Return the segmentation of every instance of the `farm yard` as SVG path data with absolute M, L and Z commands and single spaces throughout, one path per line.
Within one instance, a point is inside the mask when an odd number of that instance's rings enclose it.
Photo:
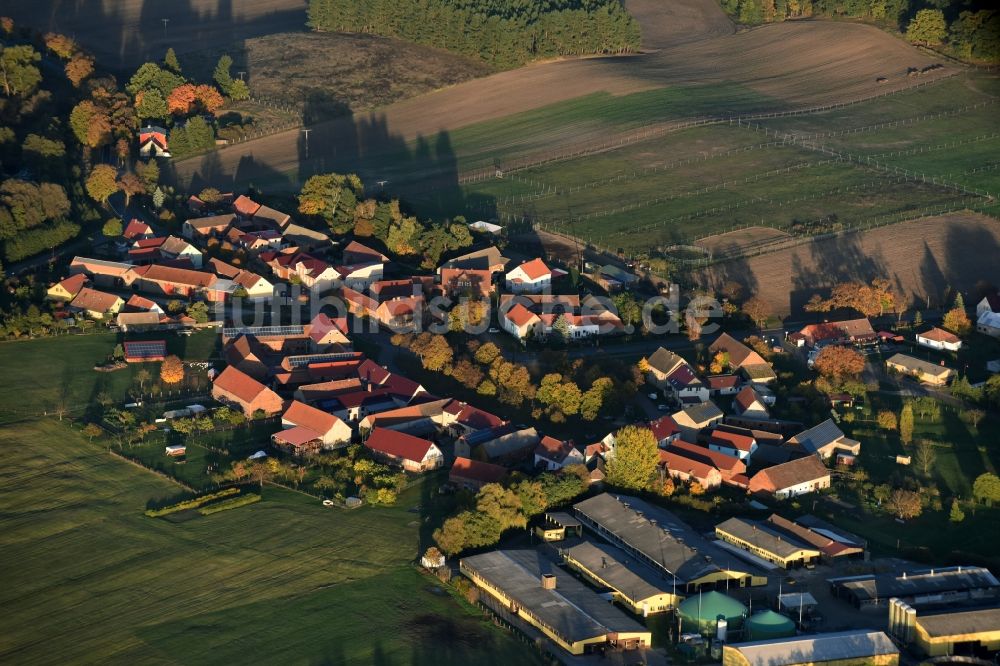
M 904 302 L 934 309 L 948 304 L 941 301 L 948 288 L 969 292 L 980 281 L 996 275 L 996 257 L 1000 255 L 1000 223 L 997 219 L 973 212 L 959 212 L 946 215 L 923 218 L 870 230 L 811 241 L 757 256 L 718 263 L 697 273 L 694 280 L 706 286 L 717 286 L 733 278 L 771 304 L 778 316 L 798 313 L 812 295 L 839 282 L 855 279 L 868 280 L 880 276 L 888 277 Z
M 359 663 L 535 663 L 538 654 L 482 619 L 479 612 L 453 597 L 411 567 L 420 545 L 425 486 L 420 483 L 403 492 L 395 508 L 367 507 L 353 511 L 325 508 L 312 497 L 266 485 L 262 502 L 189 520 L 179 513 L 170 520 L 143 516 L 146 506 L 168 504 L 181 498 L 182 490 L 166 480 L 109 454 L 102 439 L 91 441 L 67 418 L 61 421 L 48 407 L 69 396 L 74 406 L 100 389 L 122 396 L 136 367 L 116 373 L 95 373 L 90 367 L 109 353 L 115 336 L 95 334 L 4 343 L 0 348 L 0 362 L 8 377 L 0 389 L 1 482 L 5 490 L 0 501 L 0 564 L 8 573 L 0 602 L 18 611 L 8 614 L 0 658 L 21 663 L 99 661 L 103 663 L 240 661 L 250 650 L 261 661 L 344 664 Z M 212 346 L 195 336 L 186 340 L 189 358 L 205 358 Z M 186 482 L 198 482 L 200 448 L 178 476 Z M 162 441 L 139 446 L 139 457 L 163 455 Z M 369 629 L 377 623 L 381 630 L 375 637 Z

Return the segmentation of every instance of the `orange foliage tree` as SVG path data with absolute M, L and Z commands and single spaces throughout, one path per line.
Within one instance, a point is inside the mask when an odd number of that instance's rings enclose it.
M 92 74 L 94 70 L 94 59 L 84 54 L 76 54 L 65 64 L 65 72 L 67 77 L 74 87 L 79 87 L 83 80 Z
M 184 367 L 182 362 L 176 355 L 170 355 L 165 358 L 161 365 L 160 372 L 160 377 L 163 382 L 167 384 L 176 384 L 181 382 L 184 377 Z
M 76 44 L 70 37 L 60 34 L 51 32 L 44 35 L 44 40 L 46 47 L 59 57 L 65 59 L 69 59 L 76 50 Z
M 213 86 L 202 84 L 203 85 L 184 84 L 173 89 L 166 99 L 169 111 L 176 115 L 188 115 L 196 106 L 213 115 L 224 103 L 222 95 Z
M 847 347 L 835 346 L 827 346 L 820 351 L 814 362 L 814 369 L 822 375 L 836 382 L 841 382 L 846 379 L 859 376 L 864 369 L 865 359 L 863 355 L 856 351 Z

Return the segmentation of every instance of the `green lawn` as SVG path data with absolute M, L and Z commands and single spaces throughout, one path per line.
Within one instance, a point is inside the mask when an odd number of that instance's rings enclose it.
M 108 454 L 103 441 L 88 442 L 71 423 L 40 412 L 63 392 L 83 405 L 102 387 L 125 391 L 132 370 L 103 375 L 91 369 L 116 343 L 113 335 L 93 335 L 0 344 L 0 363 L 7 374 L 0 390 L 0 487 L 0 566 L 6 572 L 0 602 L 6 610 L 0 660 L 12 663 L 218 663 L 246 661 L 303 664 L 541 663 L 536 653 L 484 620 L 477 610 L 455 600 L 410 566 L 429 536 L 424 513 L 433 511 L 431 484 L 419 483 L 404 492 L 395 508 L 364 507 L 353 511 L 327 508 L 304 494 L 265 486 L 262 502 L 209 516 L 150 519 L 142 515 L 149 502 L 164 503 L 184 497 L 177 485 Z M 193 446 L 179 477 L 196 486 L 204 476 L 205 450 Z M 154 461 L 167 466 L 158 435 L 137 449 Z M 226 432 L 207 439 L 225 446 Z

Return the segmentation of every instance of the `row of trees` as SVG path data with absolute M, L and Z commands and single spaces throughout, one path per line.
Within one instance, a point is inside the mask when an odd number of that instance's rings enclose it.
M 495 545 L 505 530 L 513 528 L 525 528 L 529 519 L 546 511 L 549 507 L 561 505 L 581 495 L 588 488 L 588 472 L 582 465 L 573 465 L 556 472 L 546 472 L 534 478 L 518 478 L 505 485 L 494 483 L 484 485 L 477 493 L 471 506 L 444 521 L 443 525 L 434 531 L 433 538 L 442 551 L 453 556 L 467 549 Z
M 422 257 L 421 266 L 428 269 L 437 267 L 443 253 L 471 246 L 473 239 L 463 218 L 437 223 L 422 223 L 414 217 L 403 215 L 398 200 L 380 201 L 366 197 L 363 183 L 357 175 L 329 173 L 310 177 L 304 184 L 298 197 L 299 203 L 298 212 L 326 224 L 334 234 L 342 235 L 353 232 L 356 237 L 374 238 L 382 242 L 390 252 L 401 257 Z
M 520 0 L 491 0 L 487 3 L 464 0 L 309 0 L 308 25 L 316 30 L 370 33 L 401 38 L 482 59 L 500 68 L 512 68 L 535 59 L 564 55 L 631 52 L 640 45 L 639 25 L 618 0 L 548 0 L 544 2 L 524 2 Z
M 858 18 L 894 27 L 903 32 L 910 42 L 934 46 L 945 46 L 955 55 L 963 59 L 985 62 L 1000 62 L 1000 13 L 984 0 L 866 0 L 721 0 L 722 8 L 739 23 L 750 25 L 814 16 L 847 17 Z

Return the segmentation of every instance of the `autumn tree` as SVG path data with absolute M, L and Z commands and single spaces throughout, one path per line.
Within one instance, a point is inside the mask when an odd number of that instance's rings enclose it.
M 847 347 L 831 345 L 822 349 L 814 361 L 814 369 L 823 376 L 837 383 L 841 383 L 846 380 L 856 378 L 864 371 L 865 359 L 863 355 L 856 351 Z
M 42 80 L 41 72 L 36 65 L 41 59 L 40 54 L 31 47 L 26 45 L 16 46 L 0 46 L 0 83 L 6 96 L 17 96 L 26 97 L 31 94 Z
M 123 174 L 118 180 L 118 187 L 123 193 L 125 197 L 125 202 L 126 208 L 129 204 L 130 198 L 135 195 L 146 194 L 146 189 L 145 185 L 138 175 L 128 172 Z
M 479 363 L 486 365 L 490 365 L 502 354 L 499 348 L 494 342 L 487 342 L 479 347 L 474 354 L 474 359 Z
M 44 35 L 44 42 L 47 48 L 60 58 L 65 60 L 70 58 L 75 52 L 77 47 L 73 39 L 67 36 L 57 33 L 49 32 Z
M 196 99 L 196 87 L 192 84 L 182 84 L 173 89 L 168 95 L 166 101 L 168 110 L 171 114 L 185 116 L 190 113 Z
M 976 478 L 973 484 L 973 495 L 976 500 L 984 502 L 991 506 L 995 503 L 1000 502 L 1000 478 L 995 474 L 987 472 L 982 474 Z
M 965 520 L 965 516 L 964 511 L 962 510 L 960 502 L 958 498 L 954 498 L 951 507 L 949 515 L 949 520 L 954 523 L 959 523 Z
M 898 424 L 896 414 L 889 410 L 880 410 L 877 416 L 876 421 L 880 429 L 890 431 L 898 430 Z
M 964 308 L 954 307 L 945 314 L 943 318 L 943 327 L 959 336 L 966 336 L 972 329 L 972 324 Z
M 420 358 L 423 368 L 432 371 L 450 373 L 453 356 L 453 351 L 446 338 L 442 335 L 434 335 L 426 332 L 418 336 L 411 348 Z
M 110 141 L 112 134 L 112 123 L 110 115 L 91 100 L 83 100 L 72 109 L 70 116 L 70 126 L 80 143 L 91 148 L 95 148 L 105 145 Z
M 81 83 L 94 72 L 94 58 L 85 54 L 76 54 L 65 64 L 64 69 L 66 76 L 74 87 L 80 87 Z
M 346 233 L 353 226 L 355 209 L 358 202 L 363 196 L 364 189 L 359 177 L 353 174 L 347 175 L 332 173 L 311 176 L 304 184 L 298 196 L 299 205 L 297 210 L 302 214 L 323 219 L 335 233 Z
M 583 395 L 580 402 L 580 413 L 583 419 L 587 421 L 591 421 L 595 420 L 604 404 L 613 393 L 614 389 L 614 383 L 612 379 L 606 377 L 602 377 L 595 380 L 590 387 Z
M 884 314 L 886 310 L 891 310 L 895 305 L 895 297 L 892 291 L 890 280 L 882 278 L 876 278 L 869 284 L 858 281 L 838 284 L 832 288 L 830 298 L 824 299 L 816 295 L 804 306 L 805 310 L 811 312 L 828 312 L 835 309 L 846 308 L 854 309 L 868 317 Z
M 913 43 L 928 45 L 936 45 L 942 43 L 947 31 L 947 25 L 945 21 L 944 14 L 941 9 L 920 9 L 907 26 L 906 33 L 907 40 Z
M 105 203 L 110 196 L 119 189 L 116 170 L 112 166 L 104 164 L 98 164 L 91 172 L 86 181 L 86 189 L 91 198 L 101 203 Z
M 550 414 L 556 411 L 568 416 L 576 414 L 579 410 L 582 394 L 578 386 L 570 379 L 564 379 L 560 373 L 551 373 L 543 377 L 536 393 L 536 399 L 548 407 Z
M 161 364 L 160 373 L 160 380 L 167 384 L 179 384 L 184 378 L 184 366 L 180 358 L 175 355 L 168 355 Z
M 917 517 L 922 513 L 922 505 L 920 495 L 912 491 L 901 489 L 895 489 L 890 496 L 886 504 L 886 509 L 891 513 L 901 519 L 909 519 Z
M 615 454 L 606 465 L 607 481 L 610 485 L 629 490 L 644 490 L 649 488 L 656 478 L 656 468 L 659 458 L 657 443 L 651 429 L 635 426 L 627 426 L 616 432 Z
M 121 235 L 123 230 L 121 221 L 115 218 L 113 218 L 106 221 L 102 229 L 102 234 L 106 237 L 113 238 Z
M 475 389 L 483 382 L 484 374 L 479 366 L 473 363 L 466 357 L 462 357 L 455 365 L 452 371 L 452 377 L 468 389 Z
M 924 476 L 929 475 L 936 459 L 936 455 L 932 442 L 926 439 L 921 439 L 917 441 L 914 457 L 914 462 Z
M 754 323 L 757 328 L 762 328 L 772 314 L 772 308 L 766 301 L 759 297 L 755 296 L 747 300 L 742 307 L 742 312 Z
M 899 432 L 901 441 L 904 445 L 908 445 L 912 442 L 914 423 L 913 404 L 907 400 L 902 407 L 899 419 Z

